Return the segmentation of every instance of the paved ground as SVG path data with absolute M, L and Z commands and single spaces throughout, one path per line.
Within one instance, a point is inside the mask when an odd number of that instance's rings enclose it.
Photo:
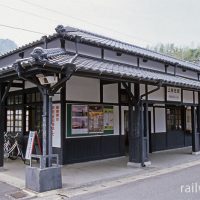
M 88 198 L 94 198 L 93 193 L 96 193 L 99 199 L 107 195 L 105 191 L 109 191 L 116 190 L 113 188 L 118 188 L 122 193 L 125 192 L 129 194 L 129 190 L 127 191 L 123 189 L 126 184 L 130 185 L 130 190 L 135 185 L 139 186 L 137 183 L 149 181 L 148 179 L 161 179 L 157 177 L 166 176 L 170 173 L 174 173 L 195 166 L 200 166 L 200 155 L 191 155 L 191 147 L 186 148 L 150 154 L 150 159 L 152 162 L 152 166 L 145 168 L 133 168 L 127 167 L 128 157 L 123 157 L 112 159 L 67 165 L 63 166 L 62 169 L 63 189 L 39 194 L 29 192 L 28 197 L 34 198 L 38 197 L 43 200 L 46 199 L 50 200 L 51 199 L 79 198 L 87 193 Z M 21 160 L 12 161 L 6 160 L 4 168 L 0 169 L 0 181 L 4 182 L 23 190 L 25 186 L 25 166 Z M 117 195 L 116 199 L 120 199 L 121 195 Z M 162 183 L 157 183 L 156 189 L 161 184 Z M 145 191 L 146 187 L 142 188 L 140 189 Z M 139 187 L 136 193 L 139 192 Z M 141 199 L 138 194 L 138 199 Z M 136 199 L 137 195 L 133 197 Z M 102 194 L 99 197 L 98 194 Z
M 62 167 L 62 171 L 63 187 L 66 188 L 70 188 L 81 187 L 82 185 L 93 184 L 97 182 L 107 181 L 121 177 L 126 176 L 132 176 L 144 173 L 144 169 L 132 168 L 127 167 L 128 157 L 121 157 L 119 158 L 96 161 L 66 165 Z M 200 160 L 200 155 L 195 156 L 191 154 L 191 147 L 187 147 L 189 148 L 185 148 L 168 151 L 150 154 L 150 159 L 152 164 L 149 170 L 156 170 L 174 166 L 180 164 L 197 160 Z M 25 170 L 26 164 L 25 166 L 20 159 L 15 161 L 7 160 L 5 163 L 3 174 L 0 171 L 0 181 L 9 181 L 6 183 L 12 184 L 17 182 L 17 186 L 20 188 L 24 188 L 25 184 L 24 182 L 25 178 Z M 7 177 L 11 177 L 10 182 Z
M 7 195 L 15 192 L 19 190 L 18 188 L 14 187 L 2 182 L 0 182 L 0 199 L 3 200 L 7 200 L 11 198 L 8 196 Z
M 70 199 L 75 200 L 133 200 L 146 200 L 144 199 L 153 200 L 200 200 L 200 166 L 199 165 L 192 167 L 178 171 L 142 180 L 109 189 L 87 195 L 78 196 Z

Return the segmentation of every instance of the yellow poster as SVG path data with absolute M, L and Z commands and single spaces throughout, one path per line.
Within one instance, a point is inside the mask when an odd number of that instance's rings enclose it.
M 108 108 L 104 107 L 104 130 L 113 130 L 114 124 L 114 120 L 113 107 L 106 107 Z

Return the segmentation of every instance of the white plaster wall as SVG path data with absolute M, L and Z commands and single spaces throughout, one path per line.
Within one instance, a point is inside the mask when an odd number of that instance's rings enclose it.
M 60 48 L 61 46 L 60 39 L 56 39 L 54 40 L 53 40 L 49 42 L 48 41 L 47 48 Z
M 145 84 L 140 84 L 140 95 L 146 94 L 145 93 Z M 146 96 L 144 96 L 143 99 L 146 99 Z
M 168 66 L 167 69 L 167 73 L 172 74 L 174 74 L 174 67 L 172 66 Z
M 199 103 L 198 100 L 198 92 L 195 92 L 195 103 L 198 104 Z
M 60 101 L 60 91 L 61 90 L 57 91 L 56 95 L 55 93 L 54 96 L 52 97 L 52 101 Z
M 101 58 L 101 48 L 99 48 L 83 44 L 78 43 L 78 52 L 81 54 L 88 55 L 94 57 Z
M 128 111 L 128 106 L 122 106 L 121 109 L 121 121 L 122 135 L 126 134 L 125 133 L 124 126 L 124 111 Z
M 108 103 L 118 103 L 118 84 L 107 84 L 103 86 L 103 102 Z
M 159 71 L 164 72 L 165 72 L 165 68 L 164 64 L 157 62 L 156 62 L 149 60 L 147 62 L 143 62 L 143 59 L 140 58 L 140 66 L 141 68 L 145 68 Z
M 114 135 L 119 135 L 119 107 L 118 106 L 114 106 L 113 108 L 114 114 Z
M 34 85 L 34 84 L 27 81 L 25 81 L 25 89 L 36 87 L 36 85 Z
M 134 83 L 131 83 L 131 91 L 134 96 Z
M 186 103 L 193 103 L 193 91 L 191 91 L 183 90 L 183 102 Z
M 148 99 L 150 100 L 163 101 L 165 100 L 165 91 L 164 87 L 161 87 L 159 90 L 152 93 L 148 95 Z M 156 88 L 156 86 L 154 86 L 148 85 L 148 91 L 150 91 Z
M 160 108 L 156 107 L 155 110 L 155 132 L 157 133 L 162 132 L 166 132 L 166 117 L 165 108 Z
M 114 61 L 127 64 L 136 66 L 137 64 L 137 57 L 128 55 L 123 53 L 122 54 L 121 56 L 117 56 L 116 53 L 116 51 L 106 50 L 104 50 L 104 57 L 105 59 Z
M 9 90 L 9 92 L 15 91 L 22 90 L 22 88 L 11 87 Z
M 76 52 L 75 47 L 75 43 L 71 41 L 66 40 L 65 43 L 65 49 L 68 51 L 72 52 Z
M 100 81 L 97 79 L 88 78 L 72 76 L 68 82 L 66 84 L 66 98 L 67 100 L 78 101 L 84 101 L 99 102 L 100 100 Z
M 190 70 L 186 70 L 185 73 L 181 68 L 177 68 L 176 73 L 176 75 L 183 76 L 189 78 L 196 79 L 197 81 L 198 78 L 197 73 Z

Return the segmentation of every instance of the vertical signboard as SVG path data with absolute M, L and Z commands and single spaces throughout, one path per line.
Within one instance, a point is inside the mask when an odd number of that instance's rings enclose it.
M 61 124 L 61 105 L 59 104 L 53 104 L 52 107 L 52 146 L 55 147 L 61 148 L 61 126 L 60 128 Z
M 30 160 L 33 148 L 34 142 L 35 137 L 36 133 L 35 131 L 30 131 L 29 134 L 28 142 L 26 152 L 25 158 L 26 160 Z

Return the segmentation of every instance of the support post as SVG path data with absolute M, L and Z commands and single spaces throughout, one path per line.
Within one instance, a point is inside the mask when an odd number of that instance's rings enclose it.
M 143 102 L 141 99 L 140 92 L 139 84 L 135 84 L 134 90 L 134 101 L 135 111 L 133 111 L 133 102 L 129 103 L 129 159 L 128 166 L 139 167 L 143 166 L 148 166 L 152 163 L 149 160 L 149 150 L 148 145 L 149 147 L 148 124 L 148 104 Z
M 53 156 L 52 151 L 52 132 L 51 128 L 52 114 L 52 97 L 49 97 L 48 88 L 42 88 L 41 90 L 43 97 L 43 151 L 42 156 L 39 156 L 40 160 L 40 168 L 36 167 L 32 167 L 32 165 L 26 168 L 26 188 L 33 190 L 37 192 L 43 192 L 51 190 L 56 189 L 62 188 L 61 166 L 58 165 L 58 161 L 57 160 L 57 165 L 53 166 L 51 161 L 52 161 Z
M 4 163 L 4 132 L 6 131 L 5 120 L 6 118 L 5 111 L 6 113 L 5 108 L 5 101 L 2 102 L 3 101 L 0 101 L 1 103 L 0 104 L 0 113 L 1 117 L 0 124 L 0 167 L 3 167 Z M 6 85 L 2 84 L 0 86 L 0 100 L 2 99 L 3 96 L 5 91 L 5 86 Z
M 197 109 L 198 113 L 196 113 L 195 106 L 192 106 L 191 108 L 192 124 L 192 154 L 196 155 L 199 154 L 200 154 L 199 136 L 199 133 L 197 131 L 197 115 L 199 119 L 199 109 Z
M 49 107 L 48 109 L 49 101 L 49 97 L 47 93 L 47 89 L 43 89 L 43 113 L 42 117 L 43 123 L 43 142 L 42 140 L 43 148 L 43 157 L 41 165 L 44 169 L 47 165 L 46 157 L 47 155 L 47 150 L 49 149 L 48 146 L 48 142 L 47 142 L 49 137 L 48 136 L 48 123 Z
M 48 126 L 49 127 L 48 132 L 48 155 L 53 155 L 52 154 L 52 96 L 49 96 L 48 114 L 49 117 L 47 118 L 49 119 Z M 48 167 L 51 167 L 52 165 L 51 159 L 53 159 L 49 156 L 48 159 Z
M 139 167 L 141 166 L 141 143 L 140 124 L 140 102 L 140 95 L 139 84 L 135 84 L 134 88 L 135 104 L 135 111 L 133 111 L 133 102 L 129 102 L 129 159 L 128 166 Z

